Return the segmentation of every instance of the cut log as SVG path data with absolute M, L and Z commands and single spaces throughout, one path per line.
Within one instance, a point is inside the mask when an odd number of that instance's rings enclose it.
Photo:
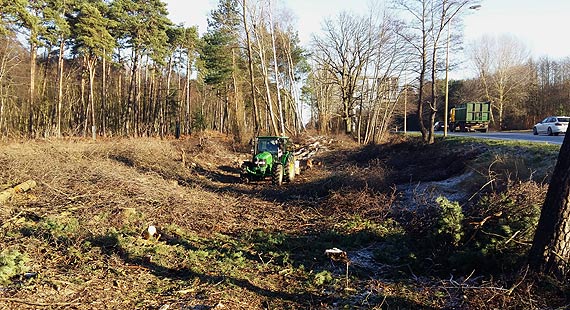
M 28 180 L 14 187 L 14 189 L 17 193 L 26 192 L 31 189 L 35 187 L 37 185 L 35 181 L 33 180 Z
M 31 180 L 28 180 L 12 188 L 7 189 L 1 192 L 0 193 L 0 203 L 4 203 L 10 199 L 15 193 L 19 193 L 26 192 L 31 189 L 35 187 L 37 185 L 35 181 Z

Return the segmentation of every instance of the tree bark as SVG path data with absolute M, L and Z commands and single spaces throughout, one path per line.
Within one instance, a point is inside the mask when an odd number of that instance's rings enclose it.
M 60 47 L 58 59 L 58 86 L 57 109 L 57 134 L 58 138 L 61 138 L 61 120 L 63 100 L 63 83 L 64 61 L 63 59 L 64 55 L 64 39 L 62 35 L 60 38 Z
M 36 61 L 36 53 L 37 45 L 33 42 L 31 42 L 30 51 L 30 78 L 29 101 L 29 114 L 28 133 L 31 138 L 33 136 L 34 126 L 33 122 L 34 122 L 35 97 L 35 83 Z
M 566 279 L 569 274 L 570 268 L 570 135 L 566 135 L 558 157 L 558 159 L 545 200 L 528 259 L 530 267 L 537 272 L 549 275 L 553 275 L 561 279 Z
M 101 94 L 101 113 L 102 111 L 101 120 L 101 129 L 103 137 L 106 137 L 106 132 L 107 106 L 107 93 L 106 84 L 107 86 L 106 78 L 107 80 L 106 71 L 106 59 L 105 54 L 102 58 L 102 63 Z
M 254 136 L 259 134 L 259 115 L 256 98 L 255 91 L 255 80 L 253 70 L 252 49 L 251 40 L 248 27 L 246 15 L 246 9 L 247 7 L 246 0 L 243 0 L 243 18 L 244 28 L 246 35 L 247 47 L 248 63 L 248 67 L 251 86 L 251 93 L 253 109 Z

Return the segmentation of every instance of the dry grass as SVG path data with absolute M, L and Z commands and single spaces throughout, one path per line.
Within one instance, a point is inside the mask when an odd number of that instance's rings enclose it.
M 131 249 L 120 244 L 137 244 L 139 235 L 149 225 L 154 225 L 171 238 L 177 238 L 176 229 L 199 239 L 218 234 L 227 234 L 273 226 L 288 220 L 284 209 L 258 199 L 253 199 L 244 194 L 221 193 L 223 184 L 211 180 L 223 165 L 232 165 L 237 155 L 229 150 L 223 139 L 207 139 L 179 141 L 163 141 L 152 139 L 125 139 L 100 142 L 78 141 L 59 142 L 33 141 L 2 146 L 0 159 L 3 168 L 0 173 L 1 183 L 11 186 L 28 179 L 34 180 L 40 185 L 27 195 L 19 195 L 3 207 L 0 215 L 2 247 L 17 249 L 27 254 L 31 262 L 30 270 L 40 275 L 32 279 L 34 289 L 5 291 L 1 294 L 11 298 L 56 305 L 62 301 L 87 309 L 104 307 L 117 308 L 149 307 L 158 306 L 155 294 L 172 286 L 151 272 L 152 268 L 136 261 L 140 258 L 128 252 L 136 248 L 147 248 L 152 252 L 157 250 L 143 243 Z M 177 253 L 178 249 L 169 249 L 171 258 L 154 269 L 157 274 L 174 272 L 186 268 L 184 254 Z M 247 293 L 243 292 L 238 300 L 247 300 Z M 168 282 L 175 281 L 173 276 Z M 10 305 L 22 305 L 17 302 Z
M 392 146 L 358 149 L 352 141 L 328 137 L 327 149 L 318 159 L 324 164 L 302 174 L 296 182 L 277 189 L 265 181 L 246 185 L 238 183 L 239 167 L 249 146 L 234 145 L 226 136 L 210 132 L 203 135 L 182 140 L 135 139 L 40 141 L 4 144 L 0 146 L 0 190 L 30 179 L 39 184 L 30 192 L 19 194 L 0 208 L 0 248 L 25 254 L 27 272 L 12 278 L 10 283 L 0 287 L 0 308 L 45 309 L 158 309 L 164 306 L 186 309 L 238 309 L 435 308 L 475 308 L 478 301 L 493 298 L 499 307 L 515 300 L 509 296 L 498 297 L 492 284 L 510 286 L 479 277 L 464 284 L 470 286 L 446 291 L 445 287 L 456 284 L 429 274 L 417 275 L 415 265 L 426 258 L 414 257 L 414 238 L 421 238 L 421 225 L 434 225 L 434 214 L 427 212 L 422 215 L 412 210 L 395 215 L 392 206 L 397 197 L 392 183 L 409 178 L 400 176 L 414 170 L 399 159 L 401 152 L 431 164 L 427 169 L 444 166 L 448 156 L 439 156 L 431 162 L 424 157 L 425 150 L 397 137 Z M 352 257 L 366 257 L 371 266 L 350 266 L 349 290 L 345 286 L 344 267 L 336 265 L 323 255 L 324 249 L 341 246 Z M 540 198 L 541 185 L 515 187 L 525 195 L 508 194 L 520 205 L 524 205 L 524 196 Z M 453 153 L 462 165 L 445 171 L 439 178 L 463 169 L 483 150 L 477 147 L 477 152 L 459 158 L 460 150 Z M 144 240 L 141 233 L 150 225 L 158 226 L 159 240 Z M 525 281 L 511 296 L 521 296 L 529 287 Z M 481 207 L 480 216 L 497 211 L 489 204 Z M 408 231 L 394 220 L 406 218 L 410 220 Z M 535 307 L 545 306 L 549 302 L 537 296 Z M 430 175 L 422 170 L 420 178 L 427 181 Z M 312 141 L 310 137 L 301 137 L 299 141 Z M 505 198 L 497 194 L 495 201 Z

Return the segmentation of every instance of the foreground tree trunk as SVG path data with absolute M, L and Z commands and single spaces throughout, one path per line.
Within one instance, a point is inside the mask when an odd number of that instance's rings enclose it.
M 555 276 L 561 279 L 565 279 L 569 275 L 570 267 L 570 135 L 566 135 L 560 151 L 558 159 L 550 184 L 529 255 L 529 264 L 531 268 L 537 272 Z

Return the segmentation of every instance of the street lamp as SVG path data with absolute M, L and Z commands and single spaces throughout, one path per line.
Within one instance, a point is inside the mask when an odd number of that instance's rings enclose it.
M 445 76 L 445 97 L 444 118 L 444 137 L 447 137 L 448 127 L 448 117 L 449 95 L 449 83 L 448 79 L 449 63 L 449 49 L 450 33 L 451 21 L 450 19 L 447 29 L 446 55 Z
M 447 137 L 448 127 L 448 117 L 449 95 L 449 82 L 448 78 L 449 64 L 449 48 L 450 38 L 451 18 L 448 23 L 447 30 L 446 54 L 445 77 L 445 97 L 444 120 L 444 137 Z M 474 5 L 469 7 L 469 9 L 474 10 L 478 10 L 482 5 Z

